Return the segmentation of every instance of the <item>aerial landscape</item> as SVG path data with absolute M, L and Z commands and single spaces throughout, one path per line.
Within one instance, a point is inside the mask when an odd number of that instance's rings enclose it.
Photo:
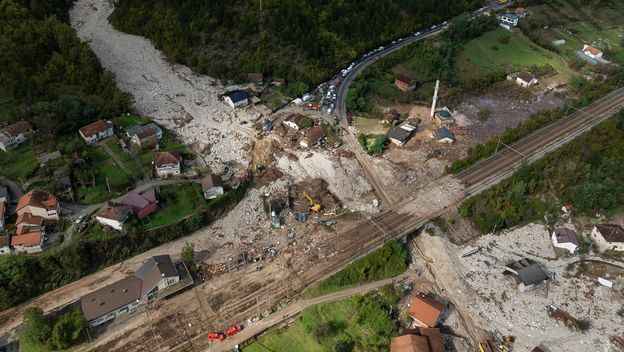
M 213 0 L 0 0 L 0 351 L 236 351 L 547 352 L 624 351 L 624 1 L 614 0 Z

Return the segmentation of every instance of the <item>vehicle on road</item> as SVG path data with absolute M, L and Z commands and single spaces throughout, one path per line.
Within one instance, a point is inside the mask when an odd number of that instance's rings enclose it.
M 208 341 L 223 341 L 226 337 L 227 336 L 221 333 L 213 332 L 212 333 L 208 333 L 207 338 Z
M 76 224 L 79 224 L 84 220 L 86 216 L 85 214 L 81 214 L 75 221 Z
M 242 326 L 241 325 L 237 325 L 230 328 L 226 331 L 227 336 L 232 336 L 241 331 L 242 330 Z

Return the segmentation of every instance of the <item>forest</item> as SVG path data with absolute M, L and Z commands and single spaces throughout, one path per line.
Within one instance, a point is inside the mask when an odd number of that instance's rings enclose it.
M 87 44 L 80 42 L 71 26 L 67 22 L 67 12 L 73 2 L 69 0 L 43 1 L 25 1 L 1 0 L 0 5 L 0 85 L 0 126 L 22 119 L 31 122 L 40 132 L 38 139 L 52 141 L 58 136 L 69 133 L 74 133 L 79 127 L 99 118 L 107 118 L 126 112 L 130 108 L 131 96 L 121 91 L 116 87 L 112 74 L 104 70 L 96 57 Z
M 216 77 L 242 81 L 248 72 L 260 72 L 270 76 L 284 77 L 290 82 L 302 82 L 313 87 L 363 53 L 384 43 L 441 22 L 461 13 L 478 8 L 481 4 L 480 0 L 346 0 L 337 1 L 293 0 L 237 1 L 119 0 L 110 20 L 115 27 L 124 32 L 141 35 L 151 39 L 169 61 L 183 63 L 200 73 Z
M 543 219 L 545 215 L 558 215 L 563 204 L 572 204 L 576 213 L 593 216 L 598 212 L 603 213 L 615 208 L 624 203 L 624 126 L 624 113 L 610 119 L 558 150 L 549 154 L 544 158 L 530 165 L 522 167 L 510 178 L 484 192 L 470 198 L 461 205 L 459 211 L 461 216 L 472 220 L 478 229 L 483 232 L 491 232 L 494 228 L 502 229 L 532 221 Z

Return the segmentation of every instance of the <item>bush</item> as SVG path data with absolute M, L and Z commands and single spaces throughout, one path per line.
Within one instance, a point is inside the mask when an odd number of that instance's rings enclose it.
M 506 34 L 503 34 L 497 38 L 497 41 L 502 44 L 507 44 L 509 43 L 511 39 L 510 35 Z
M 479 120 L 481 121 L 485 121 L 489 119 L 491 115 L 491 110 L 486 108 L 483 109 L 482 109 L 478 112 Z
M 376 135 L 374 143 L 368 148 L 368 151 L 370 155 L 377 156 L 382 155 L 389 143 L 389 139 L 386 134 L 381 134 L 377 136 Z
M 583 332 L 589 330 L 591 326 L 591 322 L 590 320 L 585 318 L 586 319 L 580 319 L 576 322 L 578 322 L 578 326 L 581 332 L 582 330 Z

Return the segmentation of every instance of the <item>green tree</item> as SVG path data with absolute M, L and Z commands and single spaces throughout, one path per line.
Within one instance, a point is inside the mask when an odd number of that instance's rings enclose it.
M 26 309 L 24 316 L 25 328 L 20 336 L 20 340 L 25 342 L 26 344 L 35 345 L 47 345 L 52 333 L 52 328 L 48 319 L 44 317 L 43 310 L 38 307 L 30 307 Z
M 192 273 L 195 273 L 197 270 L 197 268 L 195 260 L 195 249 L 193 244 L 186 242 L 182 250 L 181 255 L 182 260 Z

